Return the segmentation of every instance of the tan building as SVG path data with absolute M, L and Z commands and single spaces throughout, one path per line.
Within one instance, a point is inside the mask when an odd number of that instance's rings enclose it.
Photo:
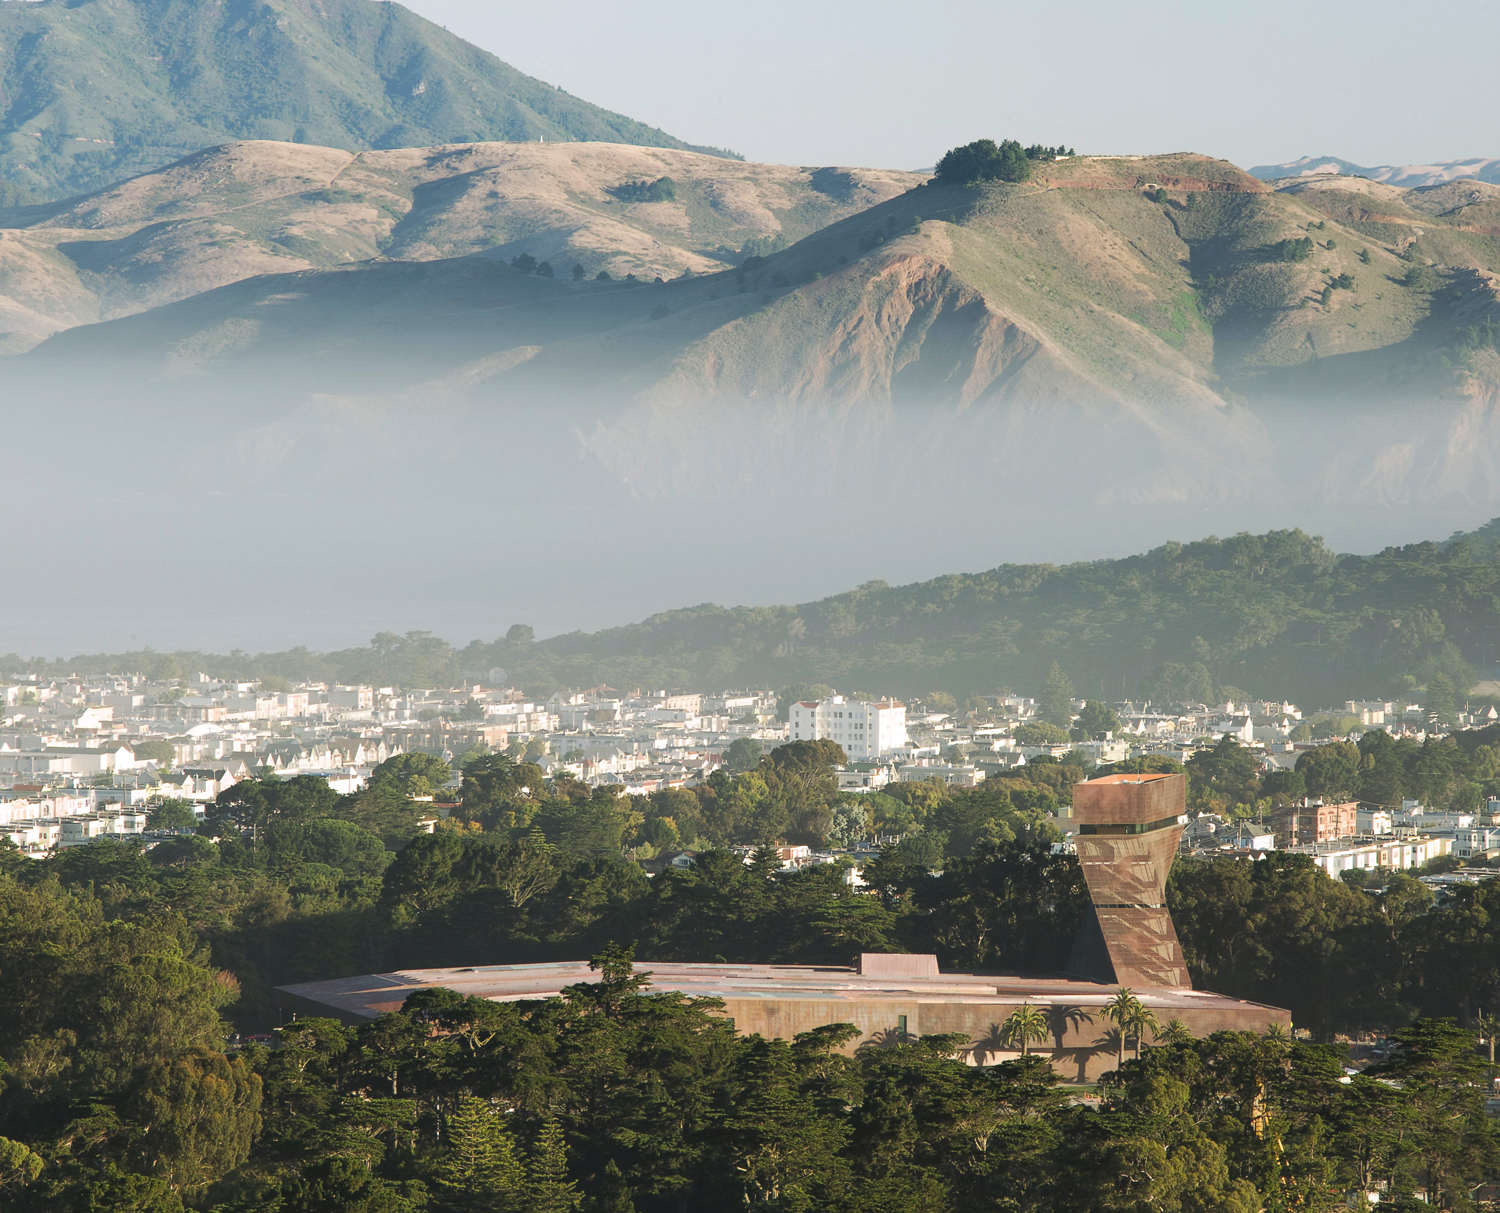
M 1163 890 L 1185 821 L 1185 777 L 1149 774 L 1105 777 L 1074 786 L 1075 841 L 1094 909 L 1083 925 L 1069 976 L 1030 976 L 985 972 L 941 972 L 933 955 L 864 954 L 856 967 L 739 964 L 643 963 L 655 990 L 717 998 L 740 1033 L 787 1039 L 820 1026 L 847 1022 L 860 1030 L 848 1050 L 864 1043 L 884 1043 L 929 1034 L 958 1034 L 968 1041 L 960 1053 L 970 1064 L 987 1065 L 1019 1055 L 1000 1040 L 1006 1019 L 1024 1003 L 1042 1009 L 1051 1030 L 1051 1042 L 1040 1047 L 1067 1081 L 1087 1082 L 1115 1068 L 1121 1040 L 1102 1009 L 1122 986 L 1128 986 L 1162 1025 L 1176 1018 L 1198 1037 L 1222 1030 L 1264 1031 L 1271 1025 L 1291 1028 L 1288 1011 L 1192 989 Z M 275 992 L 283 1012 L 337 1017 L 350 1024 L 400 1009 L 413 991 L 436 986 L 499 1002 L 557 997 L 567 986 L 597 979 L 585 962 L 402 971 L 284 987 Z
M 1333 804 L 1309 804 L 1289 806 L 1276 816 L 1275 823 L 1278 844 L 1284 848 L 1327 843 L 1358 834 L 1358 801 Z
M 1051 1041 L 1032 1051 L 1048 1054 L 1065 1081 L 1092 1081 L 1116 1066 L 1118 1043 L 1114 1025 L 1101 1014 L 1116 987 L 1078 980 L 964 972 L 940 973 L 934 955 L 864 955 L 857 967 L 731 964 L 641 963 L 637 971 L 651 973 L 651 990 L 724 999 L 723 1011 L 741 1033 L 788 1039 L 822 1025 L 850 1022 L 860 1033 L 846 1051 L 866 1042 L 885 1043 L 928 1034 L 961 1033 L 969 1042 L 960 1055 L 972 1065 L 987 1065 L 1019 1056 L 1018 1051 L 1001 1043 L 1001 1029 L 1009 1015 L 1025 1002 L 1041 1009 L 1049 1021 Z M 275 993 L 283 1014 L 330 1016 L 354 1025 L 401 1008 L 408 994 L 437 986 L 499 1002 L 557 997 L 566 986 L 598 980 L 585 961 L 539 964 L 403 971 L 283 987 Z M 1199 1037 L 1220 1030 L 1264 1031 L 1273 1024 L 1289 1027 L 1289 1014 L 1284 1010 L 1188 989 L 1142 989 L 1135 993 L 1163 1025 L 1175 1017 Z

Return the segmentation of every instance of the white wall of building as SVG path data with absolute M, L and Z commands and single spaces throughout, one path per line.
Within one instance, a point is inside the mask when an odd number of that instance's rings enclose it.
M 895 700 L 870 702 L 846 700 L 843 696 L 833 696 L 819 701 L 802 701 L 791 704 L 789 735 L 790 741 L 827 739 L 839 744 L 851 761 L 878 757 L 908 745 L 905 705 Z

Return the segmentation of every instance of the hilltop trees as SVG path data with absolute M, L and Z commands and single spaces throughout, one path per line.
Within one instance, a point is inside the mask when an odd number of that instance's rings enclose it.
M 1029 158 L 1019 142 L 1007 139 L 998 144 L 990 139 L 981 139 L 946 152 L 936 165 L 935 180 L 942 185 L 972 185 L 987 181 L 1021 182 L 1030 178 L 1031 170 Z

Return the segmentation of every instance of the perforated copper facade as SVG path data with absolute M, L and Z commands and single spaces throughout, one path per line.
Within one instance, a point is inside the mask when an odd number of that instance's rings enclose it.
M 1191 988 L 1177 935 L 1165 903 L 1165 884 L 1183 832 L 1187 780 L 1181 775 L 1113 775 L 1075 785 L 1073 807 L 1076 849 L 1097 918 L 1098 930 L 1114 974 L 1097 973 L 1096 978 L 1133 988 Z

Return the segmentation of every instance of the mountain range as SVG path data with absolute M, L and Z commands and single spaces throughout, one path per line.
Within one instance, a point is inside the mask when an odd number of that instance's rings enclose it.
M 0 181 L 46 199 L 94 190 L 226 141 L 246 139 L 291 141 L 355 151 L 489 141 L 599 141 L 683 149 L 691 145 L 648 125 L 595 106 L 521 72 L 396 3 L 365 0 L 33 0 L 0 4 Z
M 1161 471 L 1133 467 L 1126 492 L 1134 499 L 1200 490 L 1228 444 L 1239 448 L 1234 468 L 1211 473 L 1220 494 L 1229 476 L 1262 476 L 1264 437 L 1243 407 L 1317 397 L 1323 405 L 1448 401 L 1467 427 L 1490 425 L 1500 378 L 1493 326 L 1500 313 L 1500 187 L 1470 181 L 1410 191 L 1350 177 L 1308 176 L 1274 189 L 1225 162 L 1194 155 L 1047 160 L 1025 184 L 948 185 L 900 174 L 843 169 L 793 170 L 606 144 L 476 145 L 360 155 L 281 144 L 245 144 L 214 150 L 88 199 L 9 212 L 3 244 L 16 347 L 96 311 L 122 318 L 65 328 L 19 361 L 29 374 L 103 365 L 153 383 L 208 377 L 220 392 L 427 393 L 439 382 L 473 400 L 602 401 L 618 415 L 584 444 L 641 491 L 713 468 L 724 409 L 751 401 L 760 421 L 855 411 L 877 432 L 901 406 L 935 406 L 951 419 L 928 439 L 948 452 L 998 451 L 993 437 L 1035 409 L 1097 417 L 1105 428 L 1168 455 Z M 1446 451 L 1444 479 L 1474 476 L 1473 450 Z M 672 182 L 672 198 L 637 199 L 654 182 Z
M 1385 536 L 1445 532 L 1500 512 L 1500 186 L 1469 178 L 1412 188 L 1324 172 L 1266 180 L 1204 155 L 1033 157 L 1028 180 L 957 183 L 897 170 L 752 164 L 697 148 L 528 78 L 396 5 L 357 0 L 43 0 L 0 6 L 0 175 L 43 196 L 0 209 L 0 342 L 11 565 L 43 584 L 80 574 L 121 589 L 106 617 L 129 637 L 208 617 L 241 643 L 266 645 L 291 626 L 310 643 L 400 619 L 481 635 L 491 615 L 521 612 L 550 628 L 595 627 L 682 601 L 813 598 L 878 573 L 896 582 L 1009 560 L 1133 550 L 1182 531 L 1305 526 L 1353 548 Z M 95 595 L 7 595 L 0 623 L 17 638 L 97 634 Z M 526 545 L 570 553 L 540 578 L 515 571 Z M 387 577 L 395 551 L 418 551 L 419 576 Z
M 1324 175 L 1362 177 L 1381 183 L 1411 189 L 1442 185 L 1452 182 L 1473 181 L 1500 184 L 1500 158 L 1477 158 L 1418 165 L 1401 165 L 1363 166 L 1332 156 L 1306 157 L 1280 164 L 1255 166 L 1248 170 L 1252 175 L 1263 180 L 1284 180 L 1290 178 Z

